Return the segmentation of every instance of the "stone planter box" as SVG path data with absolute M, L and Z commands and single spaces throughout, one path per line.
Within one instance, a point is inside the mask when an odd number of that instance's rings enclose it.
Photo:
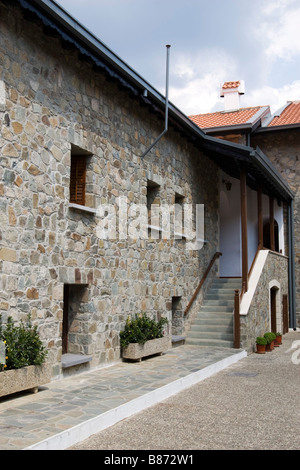
M 23 368 L 4 371 L 0 372 L 0 397 L 8 395 L 22 391 L 29 390 L 35 393 L 38 391 L 38 387 L 43 384 L 51 382 L 51 368 L 49 364 L 44 364 L 39 366 L 28 366 Z
M 126 348 L 123 349 L 122 354 L 123 359 L 137 360 L 141 361 L 143 357 L 145 357 L 157 354 L 161 354 L 171 348 L 171 336 L 169 335 L 163 337 L 147 341 L 144 344 L 134 343 L 129 344 Z

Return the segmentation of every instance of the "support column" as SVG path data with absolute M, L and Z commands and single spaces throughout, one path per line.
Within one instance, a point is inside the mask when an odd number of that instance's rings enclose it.
M 242 288 L 245 293 L 248 289 L 248 245 L 247 222 L 247 195 L 246 176 L 246 172 L 244 168 L 241 172 L 240 181 L 241 205 L 241 221 L 242 243 Z

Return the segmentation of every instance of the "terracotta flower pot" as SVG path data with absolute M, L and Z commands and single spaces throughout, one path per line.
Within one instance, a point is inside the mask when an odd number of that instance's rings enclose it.
M 275 348 L 276 347 L 279 347 L 282 343 L 282 337 L 280 334 L 278 337 L 277 335 L 274 343 Z
M 267 344 L 266 346 L 266 350 L 267 352 L 271 352 L 274 348 L 274 341 L 271 341 L 273 342 Z
M 266 345 L 257 344 L 256 347 L 257 345 L 257 351 L 255 351 L 259 354 L 265 354 L 266 350 Z

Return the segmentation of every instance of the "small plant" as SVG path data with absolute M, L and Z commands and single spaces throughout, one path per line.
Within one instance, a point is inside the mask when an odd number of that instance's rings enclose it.
M 257 337 L 256 340 L 256 344 L 261 345 L 266 345 L 267 343 L 267 339 L 264 337 Z
M 129 316 L 127 319 L 124 330 L 120 331 L 120 343 L 122 348 L 126 347 L 131 343 L 136 343 L 143 344 L 149 340 L 163 337 L 163 333 L 165 325 L 168 324 L 168 320 L 166 318 L 162 318 L 158 321 L 154 320 L 150 318 L 143 312 L 135 316 L 132 320 Z
M 274 335 L 276 335 L 276 337 L 282 337 L 282 333 L 278 332 Z
M 37 331 L 37 326 L 32 326 L 30 313 L 26 325 L 22 320 L 19 325 L 15 326 L 12 317 L 9 317 L 4 328 L 3 328 L 1 315 L 0 318 L 0 340 L 4 342 L 6 346 L 6 361 L 5 368 L 6 370 L 13 369 L 17 369 L 31 365 L 40 365 L 44 363 L 47 355 L 47 350 L 45 349 Z M 0 369 L 3 370 L 4 366 Z
M 273 340 L 274 341 L 276 339 L 276 335 L 275 334 L 271 332 L 268 332 L 264 334 L 265 339 L 266 337 L 267 343 L 267 344 L 271 344 Z

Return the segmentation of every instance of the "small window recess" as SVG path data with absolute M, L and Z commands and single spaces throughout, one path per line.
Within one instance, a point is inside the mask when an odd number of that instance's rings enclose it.
M 160 185 L 151 180 L 147 180 L 147 200 L 148 222 L 148 239 L 160 239 L 163 231 L 160 225 L 155 223 L 156 219 L 153 224 L 154 208 L 151 206 L 160 206 Z
M 72 144 L 71 147 L 71 157 L 70 180 L 70 191 L 69 208 L 84 211 L 93 215 L 97 213 L 94 207 L 94 196 L 92 191 L 93 187 L 92 182 L 92 173 L 89 168 L 92 155 L 91 153 Z
M 186 239 L 186 237 L 184 233 L 184 205 L 185 197 L 179 193 L 175 192 L 175 201 L 174 222 L 174 236 L 175 240 L 179 240 Z

